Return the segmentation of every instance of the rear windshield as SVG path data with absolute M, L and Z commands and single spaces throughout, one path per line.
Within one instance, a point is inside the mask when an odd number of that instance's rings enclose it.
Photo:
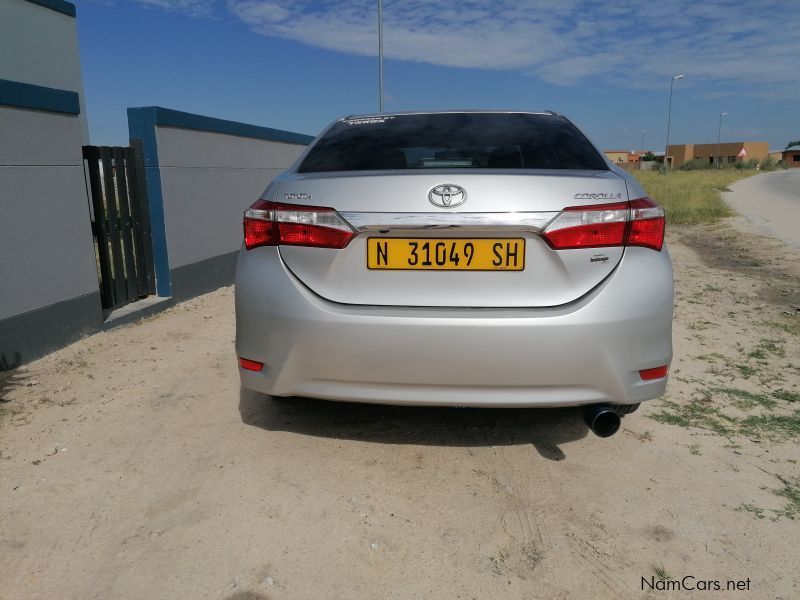
M 445 113 L 441 114 L 383 115 L 343 119 L 330 128 L 314 145 L 299 167 L 298 172 L 358 171 L 364 170 L 460 168 L 469 169 L 555 169 L 608 170 L 607 164 L 583 134 L 567 120 L 560 116 L 518 113 Z

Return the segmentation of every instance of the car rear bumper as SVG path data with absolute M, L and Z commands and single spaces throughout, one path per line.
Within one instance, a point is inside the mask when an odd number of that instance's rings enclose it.
M 265 363 L 261 373 L 240 369 L 242 387 L 275 396 L 305 396 L 337 400 L 392 404 L 512 407 L 581 405 L 599 403 L 632 404 L 663 395 L 667 378 L 643 382 L 638 371 L 664 365 L 671 362 L 672 272 L 666 249 L 660 253 L 641 248 L 629 248 L 614 273 L 581 300 L 555 309 L 459 309 L 343 305 L 324 300 L 306 288 L 284 265 L 276 248 L 264 247 L 239 255 L 236 285 L 236 348 L 238 356 Z

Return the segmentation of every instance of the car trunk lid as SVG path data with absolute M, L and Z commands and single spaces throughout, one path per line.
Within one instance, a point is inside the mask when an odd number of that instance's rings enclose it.
M 280 254 L 288 269 L 307 287 L 325 299 L 343 304 L 442 307 L 549 307 L 569 303 L 586 294 L 610 274 L 622 258 L 624 246 L 554 250 L 541 235 L 542 229 L 566 207 L 617 203 L 629 200 L 624 179 L 610 171 L 545 170 L 472 172 L 437 169 L 411 173 L 384 171 L 333 173 L 289 174 L 278 181 L 265 199 L 283 203 L 296 203 L 334 208 L 354 228 L 356 235 L 344 249 L 280 246 Z M 498 270 L 443 270 L 455 267 L 451 260 L 439 265 L 421 255 L 417 264 L 404 269 L 375 268 L 375 245 L 392 239 L 392 249 L 416 242 L 421 253 L 426 242 L 435 254 L 437 243 L 445 243 L 445 251 L 464 252 L 466 242 L 488 245 L 484 251 L 491 252 L 493 243 L 500 243 L 503 263 Z M 442 198 L 430 192 L 443 184 L 465 191 L 464 199 L 454 193 L 449 206 L 441 206 Z M 368 263 L 368 249 L 372 243 L 372 269 Z M 407 252 L 399 260 L 411 261 Z M 515 248 L 522 256 L 512 256 Z

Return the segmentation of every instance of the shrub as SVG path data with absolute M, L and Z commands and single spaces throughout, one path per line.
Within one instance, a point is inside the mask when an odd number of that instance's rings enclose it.
M 737 162 L 737 168 L 741 170 L 750 169 L 755 169 L 759 165 L 759 161 L 756 159 L 744 159 Z
M 766 171 L 772 171 L 776 170 L 785 169 L 789 167 L 784 161 L 776 159 L 770 156 L 769 155 L 759 163 L 759 169 Z
M 715 166 L 706 159 L 701 158 L 697 158 L 683 163 L 676 168 L 678 170 L 685 171 L 689 171 L 707 169 L 712 168 Z

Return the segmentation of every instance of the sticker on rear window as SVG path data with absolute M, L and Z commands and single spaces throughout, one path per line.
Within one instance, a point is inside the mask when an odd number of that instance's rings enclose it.
M 345 119 L 344 118 L 343 122 L 349 125 L 361 125 L 376 124 L 380 124 L 384 123 L 389 120 L 394 119 L 394 116 L 376 116 L 374 117 L 361 117 Z

